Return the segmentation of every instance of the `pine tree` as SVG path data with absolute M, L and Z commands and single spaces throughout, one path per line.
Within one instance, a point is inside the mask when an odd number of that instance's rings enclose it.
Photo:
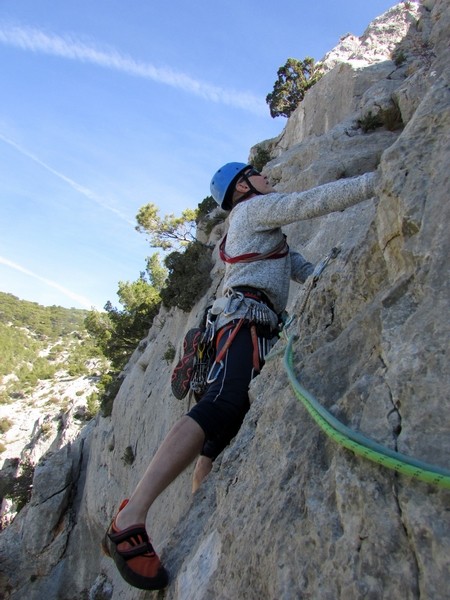
M 273 92 L 267 95 L 266 101 L 270 109 L 270 113 L 273 118 L 280 116 L 289 117 L 304 98 L 306 91 L 320 79 L 323 75 L 321 63 L 315 63 L 314 59 L 310 57 L 306 57 L 303 61 L 291 58 L 281 67 L 277 71 L 278 78 L 274 85 Z

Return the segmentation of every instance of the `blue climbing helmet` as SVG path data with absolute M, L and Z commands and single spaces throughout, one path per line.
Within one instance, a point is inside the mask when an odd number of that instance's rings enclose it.
M 232 207 L 231 202 L 234 189 L 234 185 L 240 174 L 247 169 L 251 167 L 251 165 L 244 163 L 232 162 L 226 164 L 218 170 L 212 178 L 210 186 L 211 194 L 219 206 L 224 210 L 231 210 Z

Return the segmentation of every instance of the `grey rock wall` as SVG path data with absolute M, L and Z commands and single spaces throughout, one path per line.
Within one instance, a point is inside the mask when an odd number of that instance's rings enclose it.
M 450 150 L 449 33 L 450 7 L 445 0 L 428 0 L 409 12 L 402 3 L 375 21 L 361 40 L 350 39 L 358 64 L 346 55 L 309 92 L 279 138 L 264 143 L 276 156 L 265 168 L 280 190 L 300 189 L 378 168 L 382 175 L 376 197 L 343 212 L 287 227 L 290 244 L 315 262 L 335 246 L 342 250 L 312 291 L 302 312 L 304 287 L 292 285 L 289 313 L 297 316 L 291 330 L 299 335 L 294 344 L 294 367 L 305 388 L 344 423 L 392 449 L 448 469 L 450 445 L 449 398 L 449 178 Z M 172 577 L 169 588 L 153 597 L 183 600 L 398 599 L 447 599 L 450 577 L 450 491 L 409 478 L 357 456 L 333 442 L 314 423 L 291 389 L 280 353 L 274 355 L 251 385 L 252 406 L 238 435 L 215 464 L 214 469 L 194 497 L 190 496 L 190 469 L 159 498 L 148 517 L 148 529 Z M 222 265 L 215 263 L 212 286 L 190 314 L 162 311 L 147 338 L 131 359 L 111 417 L 98 419 L 78 442 L 50 457 L 37 472 L 32 501 L 0 538 L 1 588 L 4 598 L 121 599 L 152 597 L 125 584 L 99 549 L 99 541 L 120 500 L 131 491 L 166 432 L 187 409 L 187 403 L 175 400 L 170 394 L 170 373 L 178 357 L 170 364 L 163 358 L 170 342 L 178 345 L 186 330 L 197 323 L 210 297 L 221 287 Z M 369 108 L 375 112 L 394 103 L 400 109 L 404 127 L 391 132 L 382 126 L 365 134 L 358 123 Z M 394 45 L 404 49 L 405 63 L 397 67 L 389 58 Z M 336 108 L 335 98 L 349 99 Z M 214 231 L 213 242 L 223 231 Z

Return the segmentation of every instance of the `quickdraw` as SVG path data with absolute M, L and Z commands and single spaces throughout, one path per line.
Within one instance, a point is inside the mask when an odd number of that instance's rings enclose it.
M 218 331 L 216 346 L 217 347 L 224 334 L 231 329 L 233 329 L 221 350 L 217 354 L 209 373 L 207 379 L 208 384 L 212 383 L 216 380 L 224 365 L 223 360 L 225 355 L 243 324 L 245 320 L 243 316 L 237 323 L 230 323 L 226 325 Z
M 226 342 L 216 356 L 209 372 L 206 380 L 208 384 L 212 383 L 216 380 L 224 366 L 224 358 L 234 339 L 244 323 L 248 323 L 249 325 L 253 348 L 252 355 L 252 363 L 253 367 L 252 378 L 256 376 L 260 372 L 266 356 L 271 347 L 270 340 L 266 340 L 263 336 L 258 336 L 257 325 L 243 316 L 239 321 L 230 323 L 219 330 L 217 335 L 216 348 L 218 348 L 221 339 L 226 332 L 232 330 Z

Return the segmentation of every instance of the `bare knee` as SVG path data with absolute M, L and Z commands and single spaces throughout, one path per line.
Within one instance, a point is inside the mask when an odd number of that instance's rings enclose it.
M 194 493 L 199 487 L 206 476 L 208 475 L 212 468 L 212 460 L 208 457 L 201 455 L 198 459 L 196 463 L 193 475 L 192 488 L 192 493 Z

